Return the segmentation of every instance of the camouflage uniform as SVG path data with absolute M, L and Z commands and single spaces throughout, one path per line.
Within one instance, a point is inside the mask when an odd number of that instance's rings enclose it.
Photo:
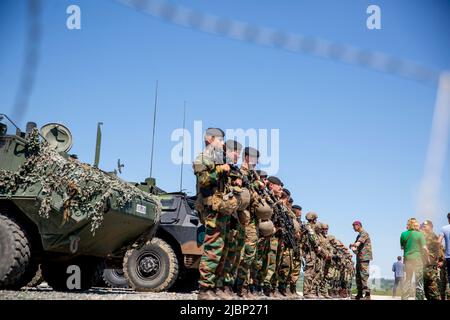
M 319 240 L 319 244 L 322 250 L 321 254 L 317 256 L 317 265 L 318 267 L 316 275 L 316 291 L 317 295 L 322 297 L 329 298 L 327 278 L 331 260 L 331 253 L 332 249 L 328 240 L 323 233 L 324 223 L 317 223 L 316 228 L 316 232 Z
M 340 276 L 339 268 L 343 261 L 342 261 L 340 252 L 338 250 L 336 241 L 334 237 L 329 234 L 327 238 L 331 246 L 330 251 L 332 258 L 329 264 L 327 271 L 325 275 L 325 285 L 328 291 L 328 295 L 333 296 L 331 297 L 336 297 L 338 293 L 338 284 Z
M 441 246 L 438 242 L 438 236 L 432 232 L 428 232 L 430 233 L 425 233 L 426 245 L 429 251 L 428 259 L 424 265 L 423 277 L 424 285 L 424 289 L 425 297 L 429 300 L 440 300 L 439 279 L 439 272 L 438 263 L 443 263 L 444 259 L 443 254 L 441 250 Z
M 294 254 L 293 259 L 292 270 L 288 279 L 289 288 L 291 292 L 296 294 L 297 290 L 297 283 L 300 276 L 300 273 L 302 265 L 302 255 L 303 257 L 302 247 L 303 239 L 305 236 L 302 231 L 300 234 L 299 239 L 297 239 L 297 244 L 299 248 L 299 250 L 298 254 Z
M 243 247 L 243 243 L 245 230 L 241 224 L 237 223 L 237 224 L 234 228 L 230 228 L 225 246 L 225 251 L 224 255 L 226 258 L 224 262 L 223 275 L 221 278 L 222 284 L 218 283 L 217 287 L 224 286 L 233 287 L 236 277 L 237 268 L 240 262 L 241 254 L 241 250 L 238 249 Z
M 315 272 L 316 266 L 316 261 L 317 251 L 319 247 L 319 243 L 316 234 L 314 230 L 314 224 L 311 220 L 305 225 L 307 234 L 303 242 L 303 251 L 305 255 L 304 278 L 303 291 L 304 296 L 315 296 L 314 287 Z
M 254 290 L 259 291 L 263 284 L 264 278 L 267 273 L 268 262 L 267 261 L 268 252 L 270 248 L 270 237 L 264 237 L 260 236 L 258 239 L 256 255 L 254 261 L 253 265 L 251 269 L 250 276 L 252 280 L 252 285 L 254 286 Z
M 292 273 L 294 264 L 294 252 L 293 248 L 289 248 L 286 244 L 282 243 L 284 244 L 280 247 L 280 261 L 278 273 L 278 288 L 281 293 L 285 294 L 287 288 L 290 283 L 288 283 Z M 295 215 L 292 211 L 285 207 L 283 208 L 287 211 L 291 219 L 296 219 Z
M 371 241 L 368 233 L 363 229 L 359 233 L 355 242 L 361 243 L 357 249 L 356 277 L 356 282 L 358 291 L 358 295 L 363 296 L 363 294 L 370 295 L 370 290 L 368 286 L 369 270 L 369 264 L 372 259 L 372 252 Z
M 223 263 L 224 263 L 222 275 L 217 283 L 217 287 L 225 287 L 232 288 L 236 280 L 237 270 L 240 264 L 242 251 L 245 239 L 245 225 L 239 219 L 237 210 L 233 215 L 230 216 L 230 220 L 223 257 Z M 237 169 L 232 175 L 234 176 L 228 181 L 232 184 L 232 180 L 241 179 L 242 181 L 242 173 Z M 246 206 L 238 209 L 239 211 L 243 211 L 247 209 Z M 236 192 L 243 190 L 240 188 L 235 188 Z
M 277 258 L 279 243 L 279 238 L 275 235 L 271 235 L 273 236 L 267 237 L 264 241 L 264 257 L 267 257 L 263 261 L 265 264 L 262 269 L 263 271 L 261 275 L 263 288 L 266 295 L 270 295 L 272 291 L 276 289 L 277 283 L 277 278 L 276 274 L 277 268 Z
M 216 165 L 220 163 L 217 158 L 216 151 L 211 147 L 206 147 L 203 153 L 198 156 L 195 161 L 193 167 L 197 180 L 198 208 L 201 207 L 201 213 L 205 228 L 204 251 L 201 259 L 199 268 L 200 274 L 199 284 L 201 289 L 215 289 L 218 273 L 218 269 L 221 264 L 222 255 L 228 231 L 230 216 L 219 212 L 212 209 L 210 199 L 224 186 L 221 186 L 222 173 L 218 171 Z
M 345 260 L 345 264 L 343 268 L 343 272 L 341 297 L 346 298 L 351 296 L 352 281 L 355 274 L 355 267 L 353 263 L 351 254 L 350 253 L 346 253 Z
M 241 251 L 241 259 L 237 271 L 236 285 L 239 295 L 243 289 L 248 290 L 248 286 L 250 283 L 250 270 L 253 264 L 256 255 L 256 251 L 258 243 L 257 224 L 257 220 L 254 213 L 252 206 L 250 206 L 246 213 L 249 214 L 248 220 L 249 219 L 248 223 L 244 225 L 245 230 L 244 235 L 244 245 Z M 251 184 L 256 182 L 251 180 L 251 176 L 250 169 L 241 166 L 241 172 L 244 177 L 245 175 Z

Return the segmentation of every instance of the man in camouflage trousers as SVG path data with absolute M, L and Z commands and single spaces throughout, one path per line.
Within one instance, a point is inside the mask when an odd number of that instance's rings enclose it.
M 225 239 L 224 249 L 222 255 L 220 264 L 217 269 L 216 294 L 220 296 L 221 299 L 230 299 L 234 297 L 232 289 L 235 279 L 235 273 L 240 260 L 240 251 L 238 248 L 243 238 L 241 234 L 239 238 L 239 234 L 243 229 L 238 218 L 238 210 L 245 210 L 247 204 L 242 204 L 242 197 L 239 196 L 243 193 L 242 186 L 243 180 L 239 170 L 237 169 L 236 164 L 238 163 L 242 146 L 239 142 L 232 140 L 228 140 L 225 145 L 226 147 L 226 159 L 231 168 L 236 168 L 231 170 L 228 176 L 228 184 L 233 187 L 240 207 L 230 215 L 227 225 L 228 232 Z
M 422 232 L 424 233 L 426 241 L 426 245 L 428 249 L 428 253 L 425 256 L 423 277 L 424 285 L 424 290 L 425 296 L 427 300 L 440 300 L 441 296 L 439 288 L 439 268 L 443 267 L 444 261 L 444 256 L 441 250 L 441 246 L 439 242 L 438 243 L 439 238 L 433 231 L 433 224 L 430 220 L 426 220 L 422 225 Z
M 350 247 L 356 255 L 357 260 L 356 269 L 356 280 L 358 292 L 356 297 L 354 298 L 358 300 L 363 298 L 366 300 L 370 300 L 370 290 L 368 286 L 369 270 L 369 265 L 372 258 L 372 252 L 371 241 L 368 233 L 364 230 L 360 221 L 355 221 L 353 224 L 353 228 L 355 232 L 359 232 L 355 242 L 350 245 Z
M 225 239 L 228 232 L 227 228 L 229 221 L 229 214 L 220 211 L 220 204 L 215 200 L 220 200 L 225 188 L 225 181 L 230 170 L 230 166 L 224 163 L 223 147 L 224 143 L 224 132 L 217 128 L 208 128 L 205 134 L 205 149 L 194 161 L 193 167 L 197 180 L 197 200 L 196 207 L 205 226 L 204 253 L 201 258 L 199 269 L 200 272 L 198 300 L 204 299 L 209 300 L 218 298 L 216 292 L 217 270 L 220 264 L 225 243 Z
M 266 238 L 264 242 L 263 249 L 264 254 L 263 254 L 265 266 L 263 268 L 264 272 L 262 278 L 263 293 L 266 297 L 275 298 L 279 298 L 281 297 L 278 292 L 278 278 L 277 271 L 279 270 L 280 256 L 280 244 L 281 240 L 278 232 Z M 280 179 L 276 177 L 269 177 L 267 186 L 270 193 L 277 202 L 281 197 L 283 192 L 282 183 Z
M 297 255 L 294 254 L 293 261 L 292 270 L 288 279 L 289 288 L 288 289 L 295 299 L 297 295 L 297 283 L 300 276 L 301 269 L 302 263 L 302 244 L 304 235 L 302 231 L 302 223 L 301 219 L 302 213 L 302 207 L 298 205 L 293 205 L 292 210 L 298 222 L 301 231 L 297 235 L 297 243 L 299 250 Z
M 315 283 L 315 287 L 316 295 L 321 298 L 329 299 L 327 280 L 326 275 L 327 277 L 328 270 L 330 266 L 331 258 L 331 254 L 332 248 L 327 238 L 328 225 L 324 223 L 318 222 L 316 225 L 316 233 L 319 241 L 319 245 L 322 250 L 320 255 L 317 255 L 317 263 L 316 261 L 317 269 Z
M 281 252 L 279 269 L 277 274 L 278 276 L 278 288 L 279 294 L 285 298 L 292 299 L 295 297 L 292 292 L 288 290 L 288 282 L 291 276 L 293 270 L 294 262 L 294 248 L 290 248 L 287 244 L 283 243 L 283 247 L 280 248 Z M 283 193 L 281 199 L 283 209 L 287 213 L 294 224 L 294 229 L 297 228 L 296 233 L 300 233 L 299 225 L 297 221 L 296 217 L 292 210 L 291 194 L 288 189 L 283 189 Z M 297 223 L 295 225 L 294 221 Z
M 263 290 L 264 280 L 267 274 L 268 262 L 268 256 L 270 249 L 270 242 L 271 236 L 263 236 L 260 231 L 258 234 L 258 241 L 256 254 L 253 265 L 252 264 L 250 275 L 252 283 L 250 290 L 255 297 L 263 297 L 264 295 Z M 262 193 L 269 193 L 268 186 L 268 176 L 266 172 L 262 170 L 257 170 L 256 172 L 259 179 L 263 182 L 264 186 L 262 186 Z
M 244 246 L 242 250 L 241 260 L 237 270 L 237 276 L 236 280 L 237 294 L 241 297 L 252 298 L 252 292 L 250 292 L 249 287 L 251 285 L 250 272 L 251 267 L 254 263 L 258 242 L 257 221 L 254 210 L 254 206 L 250 205 L 249 210 L 245 211 L 246 215 L 245 220 L 247 220 L 245 224 L 245 237 Z M 245 147 L 243 157 L 244 160 L 241 166 L 241 172 L 243 176 L 245 176 L 249 184 L 253 184 L 253 188 L 263 188 L 263 183 L 255 179 L 255 175 L 251 173 L 254 171 L 259 159 L 259 151 L 251 147 Z M 254 200 L 252 195 L 252 197 L 252 203 Z
M 315 291 L 315 282 L 314 282 L 316 278 L 315 274 L 317 267 L 317 255 L 321 254 L 321 249 L 319 243 L 318 237 L 315 231 L 315 225 L 317 222 L 318 215 L 314 212 L 308 212 L 306 216 L 307 223 L 305 227 L 306 231 L 306 235 L 305 239 L 303 243 L 303 250 L 305 258 L 304 277 L 303 291 L 303 295 L 305 299 L 312 299 L 317 298 L 317 294 Z

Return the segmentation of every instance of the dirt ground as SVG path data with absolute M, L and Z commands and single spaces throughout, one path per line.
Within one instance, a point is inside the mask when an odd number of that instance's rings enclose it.
M 94 288 L 86 292 L 79 293 L 69 292 L 61 292 L 55 291 L 50 287 L 45 284 L 43 284 L 35 288 L 24 289 L 17 291 L 10 291 L 4 290 L 0 291 L 0 300 L 197 300 L 197 292 L 185 293 L 174 292 L 148 293 L 136 292 L 130 289 Z M 393 297 L 383 296 L 373 296 L 372 300 L 393 300 Z

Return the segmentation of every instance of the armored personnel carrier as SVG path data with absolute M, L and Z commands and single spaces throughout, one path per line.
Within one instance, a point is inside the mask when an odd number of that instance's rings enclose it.
M 194 208 L 195 199 L 188 197 L 183 193 L 168 193 L 158 190 L 158 196 L 161 201 L 162 206 L 161 221 L 153 240 L 134 252 L 133 255 L 127 256 L 123 267 L 105 269 L 103 277 L 107 285 L 111 287 L 131 287 L 138 291 L 147 291 L 158 292 L 173 289 L 191 291 L 197 285 L 199 263 L 203 252 L 203 242 L 205 234 L 205 228 L 200 222 L 198 215 Z M 148 192 L 155 188 L 145 183 L 138 186 Z
M 158 227 L 160 218 L 161 206 L 159 198 L 119 179 L 116 175 L 107 173 L 88 164 L 81 163 L 75 156 L 68 153 L 72 143 L 72 138 L 69 130 L 61 124 L 50 124 L 43 127 L 38 131 L 35 123 L 28 123 L 24 133 L 5 115 L 0 115 L 0 289 L 17 289 L 25 285 L 32 279 L 40 265 L 45 281 L 56 290 L 85 290 L 94 285 L 102 275 L 106 261 L 112 265 L 123 263 L 125 257 L 132 257 L 141 247 L 150 242 Z M 15 134 L 9 134 L 6 120 L 15 127 Z

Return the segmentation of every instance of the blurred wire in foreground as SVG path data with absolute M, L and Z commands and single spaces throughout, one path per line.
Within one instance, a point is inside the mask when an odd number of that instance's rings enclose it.
M 196 11 L 186 7 L 172 4 L 163 0 L 115 0 L 120 3 L 148 14 L 152 16 L 175 24 L 208 33 L 226 37 L 259 45 L 273 47 L 297 53 L 303 53 L 351 64 L 363 66 L 374 70 L 396 75 L 410 79 L 431 83 L 435 86 L 439 80 L 439 71 L 419 64 L 415 62 L 377 52 L 368 51 L 345 44 L 331 42 L 326 40 L 313 37 L 307 37 L 278 30 L 220 17 Z
M 40 56 L 41 30 L 41 8 L 42 10 L 41 0 L 28 0 L 26 21 L 28 25 L 27 28 L 27 33 L 25 58 L 22 67 L 20 81 L 14 102 L 13 109 L 12 119 L 15 119 L 16 123 L 20 125 L 27 111 L 30 99 L 34 86 L 38 64 Z
M 419 194 L 418 213 L 427 218 L 431 218 L 439 213 L 439 196 L 445 169 L 449 143 L 450 127 L 450 72 L 442 72 L 439 84 L 434 112 L 428 149 L 426 158 L 424 174 Z

